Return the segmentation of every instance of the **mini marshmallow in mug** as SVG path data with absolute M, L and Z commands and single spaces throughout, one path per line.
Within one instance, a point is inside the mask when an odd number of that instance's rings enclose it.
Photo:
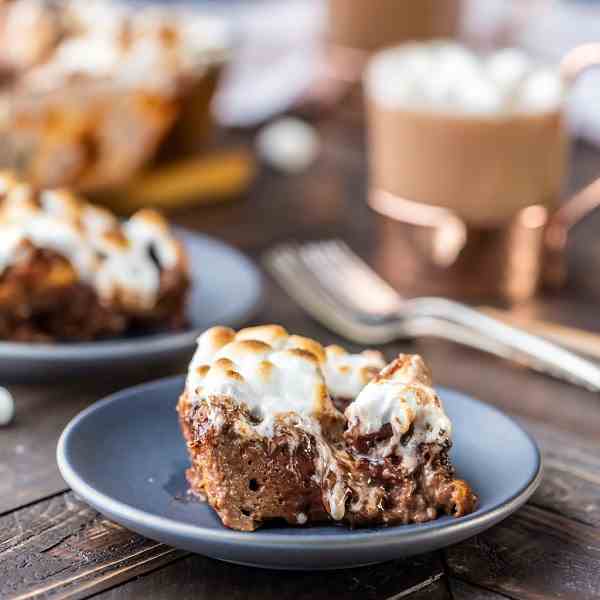
M 383 51 L 371 61 L 366 76 L 366 85 L 369 98 L 390 108 L 418 107 L 414 102 L 417 98 L 420 112 L 431 111 L 461 116 L 465 113 L 479 113 L 499 118 L 509 114 L 541 110 L 552 110 L 560 107 L 565 91 L 558 69 L 537 65 L 524 52 L 517 49 L 504 49 L 486 56 L 481 56 L 454 42 L 436 42 L 426 43 L 413 43 Z M 532 93 L 533 89 L 539 91 L 536 98 Z M 476 110 L 478 103 L 481 110 Z

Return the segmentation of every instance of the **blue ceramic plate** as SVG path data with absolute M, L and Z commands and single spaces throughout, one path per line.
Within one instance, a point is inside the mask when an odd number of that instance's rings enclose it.
M 195 341 L 200 332 L 216 324 L 239 326 L 252 317 L 260 304 L 262 293 L 262 279 L 260 273 L 251 261 L 233 247 L 208 236 L 179 230 L 178 235 L 185 245 L 189 258 L 192 286 L 188 307 L 189 327 L 184 332 L 152 334 L 87 343 L 53 344 L 41 344 L 0 342 L 0 379 L 1 383 L 24 382 L 62 378 L 108 370 L 113 375 L 119 370 L 123 371 L 173 363 L 189 358 L 195 345 Z
M 181 376 L 150 383 L 124 390 L 86 409 L 69 424 L 61 436 L 57 451 L 58 464 L 65 481 L 87 502 L 113 520 L 139 533 L 168 544 L 226 561 L 267 568 L 290 569 L 317 569 L 350 567 L 384 561 L 428 551 L 461 541 L 486 529 L 508 516 L 527 500 L 539 484 L 541 473 L 540 453 L 534 441 L 512 420 L 494 408 L 450 389 L 439 390 L 454 427 L 454 445 L 452 456 L 459 476 L 467 479 L 480 496 L 480 507 L 474 514 L 458 519 L 443 517 L 427 524 L 353 530 L 331 524 L 303 528 L 267 527 L 251 533 L 226 529 L 208 504 L 187 497 L 184 472 L 188 465 L 185 445 L 180 434 L 174 406 L 185 382 Z

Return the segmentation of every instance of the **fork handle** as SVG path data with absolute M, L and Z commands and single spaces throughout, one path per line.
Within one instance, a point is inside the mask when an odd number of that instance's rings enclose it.
M 421 298 L 408 301 L 408 307 L 412 317 L 427 317 L 447 320 L 469 329 L 502 345 L 505 350 L 505 356 L 536 370 L 585 387 L 593 391 L 600 391 L 600 367 L 559 346 L 516 327 L 511 326 L 460 303 L 443 298 Z
M 554 322 L 520 317 L 507 311 L 486 306 L 479 306 L 478 310 L 501 321 L 524 329 L 530 333 L 543 337 L 572 351 L 585 356 L 590 359 L 600 360 L 600 334 L 587 331 L 574 327 L 562 325 Z

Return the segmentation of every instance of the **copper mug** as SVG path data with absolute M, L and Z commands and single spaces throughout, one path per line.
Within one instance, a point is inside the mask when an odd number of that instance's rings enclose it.
M 330 42 L 337 46 L 370 52 L 406 41 L 454 36 L 458 29 L 461 0 L 328 0 L 328 29 Z
M 327 37 L 329 48 L 330 76 L 351 82 L 359 81 L 364 65 L 372 52 L 410 40 L 421 40 L 452 37 L 458 35 L 462 0 L 327 0 Z
M 510 114 L 500 118 L 458 117 L 383 105 L 366 90 L 369 142 L 369 204 L 373 209 L 389 218 L 381 221 L 382 252 L 379 265 L 388 277 L 406 293 L 521 300 L 532 296 L 543 281 L 557 285 L 565 281 L 564 251 L 570 228 L 600 204 L 600 180 L 558 208 L 567 165 L 568 145 L 562 105 L 553 110 L 530 114 Z M 581 72 L 591 66 L 600 64 L 600 44 L 590 44 L 573 49 L 561 63 L 561 75 L 567 86 L 572 85 Z

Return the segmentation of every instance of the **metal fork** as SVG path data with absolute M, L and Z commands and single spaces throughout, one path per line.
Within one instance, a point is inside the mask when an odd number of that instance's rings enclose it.
M 600 391 L 600 367 L 550 342 L 487 316 L 463 304 L 443 298 L 403 298 L 343 242 L 333 240 L 302 245 L 286 244 L 273 249 L 264 256 L 265 264 L 286 290 L 307 311 L 331 329 L 354 341 L 367 344 L 385 343 L 401 338 L 424 336 L 440 337 L 468 345 L 520 363 L 541 372 L 549 374 L 595 391 Z

